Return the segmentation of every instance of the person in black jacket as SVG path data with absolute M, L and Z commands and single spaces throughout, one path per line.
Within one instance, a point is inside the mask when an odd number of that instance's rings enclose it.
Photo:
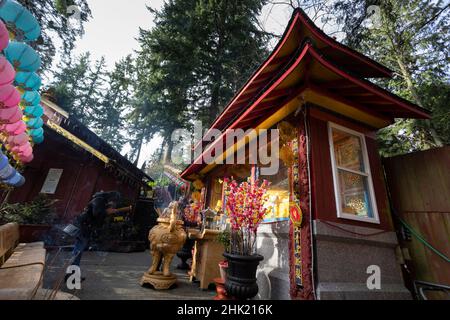
M 72 253 L 73 265 L 79 266 L 81 261 L 82 253 L 88 246 L 93 232 L 101 228 L 107 215 L 115 213 L 117 205 L 120 199 L 120 193 L 114 191 L 112 192 L 99 192 L 95 194 L 92 199 L 84 210 L 82 214 L 77 217 L 75 224 L 80 230 Z

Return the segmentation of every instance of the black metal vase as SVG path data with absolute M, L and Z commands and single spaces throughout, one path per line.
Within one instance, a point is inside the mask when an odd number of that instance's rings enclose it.
M 227 279 L 226 277 L 225 287 L 228 294 L 238 299 L 243 300 L 253 298 L 257 294 L 259 289 L 256 280 L 256 271 L 259 264 L 264 258 L 263 256 L 256 254 L 248 256 L 226 253 L 223 253 L 224 256 L 228 261 Z

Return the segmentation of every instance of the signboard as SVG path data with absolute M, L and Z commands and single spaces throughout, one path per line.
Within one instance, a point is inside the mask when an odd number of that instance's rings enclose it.
M 55 193 L 60 179 L 64 169 L 60 169 L 50 168 L 47 176 L 40 192 L 40 193 L 49 194 L 53 194 Z

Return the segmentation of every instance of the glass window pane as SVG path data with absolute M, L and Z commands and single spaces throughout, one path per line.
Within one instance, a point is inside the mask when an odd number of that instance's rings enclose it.
M 370 194 L 368 186 L 368 178 L 364 176 L 341 170 L 338 170 L 339 183 L 341 204 L 342 212 L 348 214 L 364 217 L 373 217 L 373 212 L 370 199 Z
M 361 172 L 365 172 L 364 161 L 363 161 L 361 141 L 360 137 L 350 134 L 333 128 L 333 140 L 334 152 L 337 165 L 341 167 Z

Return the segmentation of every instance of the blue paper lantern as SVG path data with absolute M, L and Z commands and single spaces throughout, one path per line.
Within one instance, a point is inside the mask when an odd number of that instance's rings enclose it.
M 42 135 L 34 137 L 32 139 L 35 144 L 39 144 L 43 142 L 44 140 L 44 136 Z
M 29 136 L 34 139 L 36 137 L 43 136 L 44 132 L 43 128 L 41 127 L 42 128 L 33 129 L 29 129 L 28 132 Z
M 25 183 L 25 179 L 24 178 L 20 173 L 16 172 L 12 177 L 4 181 L 4 183 L 5 183 L 12 186 L 16 187 L 20 187 L 21 186 Z
M 31 118 L 27 121 L 26 122 L 28 128 L 37 129 L 42 127 L 43 126 L 43 122 L 42 118 L 38 117 L 40 118 Z
M 40 94 L 36 91 L 26 91 L 22 94 L 21 103 L 22 105 L 29 106 L 34 106 L 39 104 L 41 100 L 41 98 Z
M 14 84 L 24 90 L 31 91 L 37 91 L 40 89 L 41 83 L 41 79 L 36 73 L 32 72 L 17 72 L 15 78 Z
M 37 39 L 40 35 L 41 31 L 39 24 L 37 20 L 30 11 L 17 2 L 10 0 L 2 0 L 0 3 L 0 18 L 4 20 L 10 27 L 18 40 L 24 40 L 33 41 Z
M 0 170 L 0 179 L 3 180 L 7 180 L 14 176 L 15 175 L 17 171 L 8 163 L 4 168 Z
M 27 106 L 23 111 L 23 113 L 27 116 L 36 118 L 41 117 L 44 113 L 44 111 L 41 105 L 36 105 L 32 106 Z
M 17 71 L 35 72 L 40 68 L 41 64 L 41 59 L 35 50 L 25 43 L 12 41 L 4 51 L 5 56 Z
M 8 159 L 0 150 L 0 170 L 1 170 L 6 167 L 9 163 Z

